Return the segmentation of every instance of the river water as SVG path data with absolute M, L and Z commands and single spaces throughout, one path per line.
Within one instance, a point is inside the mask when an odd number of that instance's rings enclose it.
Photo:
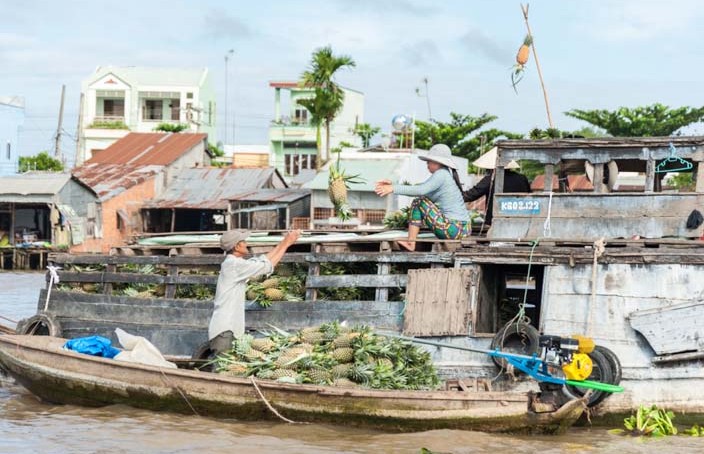
M 334 426 L 318 425 L 290 425 L 282 423 L 246 423 L 214 420 L 200 417 L 157 413 L 120 406 L 111 406 L 98 409 L 45 404 L 9 379 L 0 375 L 0 453 L 189 453 L 193 452 L 216 453 L 419 453 L 423 447 L 437 453 L 598 453 L 704 453 L 704 439 L 680 436 L 656 440 L 645 440 L 608 434 L 605 428 L 573 428 L 565 435 L 554 437 L 538 437 L 499 435 L 472 432 L 444 430 L 409 434 L 392 434 Z M 0 315 L 15 320 L 31 315 L 36 311 L 38 292 L 44 284 L 44 275 L 39 273 L 6 273 L 0 273 Z M 6 320 L 0 318 L 0 324 L 13 325 Z

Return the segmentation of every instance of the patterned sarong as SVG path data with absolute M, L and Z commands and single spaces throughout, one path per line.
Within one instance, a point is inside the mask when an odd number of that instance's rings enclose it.
M 411 205 L 410 218 L 409 223 L 414 226 L 430 228 L 439 239 L 459 239 L 470 235 L 471 222 L 451 220 L 447 219 L 437 205 L 425 196 L 414 199 Z

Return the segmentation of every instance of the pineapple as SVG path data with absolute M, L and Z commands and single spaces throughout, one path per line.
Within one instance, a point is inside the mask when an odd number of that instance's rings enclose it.
M 332 357 L 336 360 L 341 363 L 349 363 L 353 361 L 354 357 L 354 349 L 347 347 L 339 348 L 335 349 L 332 353 Z
M 246 293 L 246 298 L 251 301 L 255 300 L 258 298 L 258 294 L 255 290 L 251 289 L 248 289 Z
M 341 334 L 340 336 L 336 337 L 333 341 L 333 345 L 335 348 L 350 347 L 354 338 L 348 334 Z
M 348 376 L 353 382 L 365 384 L 369 382 L 373 375 L 373 371 L 368 365 L 362 364 L 355 364 L 350 370 Z
M 261 352 L 266 353 L 270 352 L 276 345 L 271 339 L 267 338 L 260 338 L 252 340 L 251 345 L 252 348 Z
M 391 359 L 387 358 L 378 358 L 376 361 L 377 364 L 385 368 L 392 369 L 393 369 L 394 365 L 393 361 Z
M 334 378 L 346 378 L 349 374 L 349 373 L 353 366 L 350 362 L 346 364 L 340 364 L 333 366 L 332 370 L 331 371 Z
M 297 378 L 298 374 L 295 371 L 287 369 L 275 369 L 271 374 L 271 379 L 276 380 L 286 377 L 295 378 Z
M 335 208 L 336 215 L 343 221 L 350 219 L 352 212 L 347 201 L 347 192 L 349 185 L 359 183 L 364 180 L 358 179 L 359 175 L 352 175 L 354 176 L 345 175 L 344 170 L 340 170 L 340 156 L 338 153 L 338 158 L 335 166 L 331 165 L 329 169 L 328 192 L 329 197 Z
M 264 291 L 264 296 L 270 300 L 275 301 L 279 301 L 283 300 L 285 296 L 284 294 L 280 289 L 276 288 L 266 288 Z
M 309 354 L 313 352 L 314 348 L 315 347 L 311 344 L 306 343 L 302 343 L 298 345 L 296 345 L 296 348 L 298 348 L 304 351 Z
M 263 352 L 253 349 L 255 348 L 251 348 L 241 355 L 249 361 L 255 361 L 261 359 L 262 359 L 266 356 Z
M 278 286 L 279 284 L 279 279 L 275 277 L 264 280 L 261 284 L 264 289 L 274 288 Z
M 257 378 L 266 379 L 272 379 L 273 373 L 274 371 L 270 369 L 263 369 L 258 372 L 257 372 L 256 376 Z
M 227 366 L 227 367 L 223 372 L 225 375 L 238 377 L 242 377 L 247 375 L 247 368 L 246 364 L 239 362 L 234 362 Z
M 340 387 L 350 388 L 359 386 L 356 383 L 346 378 L 338 378 L 333 381 L 333 386 Z
M 309 331 L 307 332 L 302 332 L 301 337 L 304 343 L 311 344 L 316 345 L 314 344 L 319 344 L 325 340 L 324 334 L 318 331 L 313 332 Z
M 307 374 L 309 378 L 313 383 L 320 384 L 327 384 L 331 382 L 332 376 L 331 372 L 321 368 L 314 368 L 309 370 Z

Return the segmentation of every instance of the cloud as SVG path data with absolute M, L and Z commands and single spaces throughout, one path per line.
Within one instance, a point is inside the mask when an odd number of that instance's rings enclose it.
M 361 10 L 374 13 L 381 15 L 386 15 L 390 13 L 396 14 L 400 13 L 420 17 L 435 13 L 438 10 L 415 3 L 409 0 L 355 0 L 354 2 L 347 0 L 338 0 L 337 3 L 343 9 L 349 11 L 359 11 Z
M 241 39 L 251 37 L 253 33 L 247 24 L 238 18 L 232 16 L 222 9 L 214 9 L 207 12 L 204 19 L 205 34 L 209 37 L 217 39 Z
M 442 62 L 442 57 L 440 51 L 436 43 L 427 39 L 404 46 L 401 52 L 401 58 L 410 65 L 415 66 L 423 66 L 435 63 Z
M 483 56 L 493 62 L 504 65 L 511 61 L 510 57 L 511 53 L 508 49 L 498 43 L 479 29 L 473 28 L 460 37 L 460 42 L 463 47 L 472 52 Z

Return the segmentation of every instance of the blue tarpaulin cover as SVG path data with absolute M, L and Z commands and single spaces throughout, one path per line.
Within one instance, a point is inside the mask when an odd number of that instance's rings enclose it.
M 91 336 L 71 339 L 64 344 L 64 348 L 80 353 L 107 358 L 112 358 L 118 354 L 120 350 L 111 346 L 111 341 L 104 337 L 95 335 Z

